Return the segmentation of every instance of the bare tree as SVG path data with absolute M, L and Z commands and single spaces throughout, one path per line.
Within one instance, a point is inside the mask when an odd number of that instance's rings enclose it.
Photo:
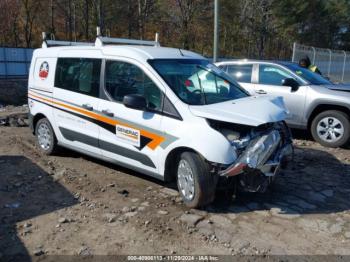
M 154 0 L 138 0 L 138 6 L 137 4 L 138 12 L 138 23 L 139 37 L 140 39 L 144 39 L 145 31 L 145 25 L 154 6 Z
M 182 40 L 183 38 L 183 48 L 188 49 L 190 48 L 190 43 L 192 38 L 191 35 L 191 31 L 193 24 L 193 22 L 197 16 L 201 14 L 201 9 L 207 6 L 207 2 L 206 1 L 198 0 L 176 0 L 177 5 L 179 8 L 180 12 L 180 16 L 181 30 L 183 35 Z
M 55 29 L 55 22 L 54 24 L 55 18 L 54 20 L 55 15 L 54 4 L 54 0 L 50 0 L 50 11 L 51 25 L 50 32 L 54 35 L 56 30 Z
M 132 30 L 132 7 L 131 0 L 128 0 L 127 11 L 128 9 L 128 38 L 131 38 Z
M 21 0 L 23 13 L 21 17 L 22 17 L 24 26 L 24 35 L 26 46 L 27 47 L 31 47 L 32 39 L 33 29 L 41 7 L 41 1 L 29 0 Z
M 195 11 L 194 0 L 176 0 L 178 5 L 180 9 L 181 19 L 181 24 L 183 32 L 183 48 L 188 49 L 189 49 L 190 35 L 190 25 L 193 18 L 193 15 Z
M 89 9 L 91 2 L 90 4 L 90 0 L 84 0 L 84 19 L 83 17 L 84 23 L 85 39 L 88 40 L 89 38 L 89 30 L 90 14 L 90 7 Z
M 13 45 L 17 47 L 18 46 L 20 42 L 19 35 L 19 10 L 20 4 L 18 0 L 2 0 L 4 1 L 0 1 L 0 21 L 4 21 L 3 22 L 0 26 L 0 45 Z
M 66 16 L 66 21 L 68 29 L 69 42 L 70 41 L 72 41 L 73 37 L 73 19 L 72 0 L 68 0 L 67 5 L 68 11 L 67 9 Z
M 272 36 L 274 31 L 273 17 L 272 12 L 273 0 L 247 0 L 245 1 L 241 1 L 241 12 L 240 23 L 243 25 L 242 28 L 245 36 L 250 36 L 250 41 L 255 42 L 256 44 L 257 56 L 262 59 L 265 55 L 266 44 L 270 36 Z

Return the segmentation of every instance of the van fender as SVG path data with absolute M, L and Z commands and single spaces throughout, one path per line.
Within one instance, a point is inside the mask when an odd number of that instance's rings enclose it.
M 220 133 L 213 129 L 204 131 L 197 130 L 195 137 L 185 136 L 177 140 L 171 144 L 165 149 L 163 154 L 160 154 L 159 167 L 159 174 L 165 174 L 165 167 L 168 157 L 173 155 L 173 152 L 179 150 L 179 152 L 189 151 L 193 151 L 197 153 L 203 157 L 206 161 L 219 164 L 226 165 L 232 164 L 237 158 L 236 152 L 227 139 Z

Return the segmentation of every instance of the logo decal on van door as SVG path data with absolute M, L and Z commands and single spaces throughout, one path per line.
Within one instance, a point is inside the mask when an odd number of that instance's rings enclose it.
M 126 142 L 134 146 L 139 147 L 140 147 L 140 132 L 139 130 L 124 126 L 120 125 L 116 125 L 116 136 Z
M 43 80 L 44 80 L 48 77 L 49 71 L 49 66 L 48 62 L 44 61 L 40 66 L 39 73 L 39 77 Z

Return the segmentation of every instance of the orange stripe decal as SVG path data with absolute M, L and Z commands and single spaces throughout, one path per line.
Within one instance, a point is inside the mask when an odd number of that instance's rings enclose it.
M 151 142 L 146 145 L 150 148 L 150 149 L 155 150 L 161 143 L 165 141 L 165 138 L 156 134 L 153 133 L 146 130 L 136 128 L 133 126 L 101 115 L 81 108 L 74 106 L 69 105 L 65 103 L 55 101 L 52 99 L 43 98 L 43 97 L 36 95 L 30 92 L 28 92 L 28 97 L 31 98 L 40 100 L 45 102 L 51 104 L 57 105 L 62 107 L 79 113 L 89 117 L 114 126 L 117 125 L 121 125 L 126 127 L 133 128 L 139 130 L 141 135 L 150 139 L 151 139 Z

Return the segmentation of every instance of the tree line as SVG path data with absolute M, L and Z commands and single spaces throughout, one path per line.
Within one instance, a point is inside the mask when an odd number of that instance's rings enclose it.
M 41 43 L 41 32 L 48 32 L 49 36 L 58 40 L 81 41 L 94 41 L 96 34 L 96 26 L 100 26 L 102 34 L 107 36 L 142 39 L 153 39 L 156 31 L 160 33 L 160 41 L 162 45 L 192 50 L 209 57 L 212 56 L 213 40 L 213 18 L 214 0 L 209 0 L 0 0 L 0 46 L 23 47 L 39 47 Z M 220 6 L 220 57 L 238 57 L 276 59 L 285 59 L 290 57 L 293 42 L 321 47 L 350 50 L 350 0 L 219 0 Z

